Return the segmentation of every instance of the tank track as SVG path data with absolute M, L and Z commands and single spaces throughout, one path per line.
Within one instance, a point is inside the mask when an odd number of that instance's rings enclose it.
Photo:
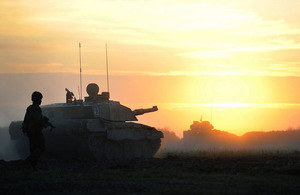
M 160 136 L 155 134 L 159 133 L 155 128 L 140 124 L 136 123 L 109 123 L 109 128 L 108 132 L 104 133 L 93 133 L 89 135 L 88 144 L 90 151 L 93 155 L 98 161 L 107 160 L 120 160 L 138 158 L 149 158 L 153 157 L 160 147 L 161 143 Z M 121 136 L 121 132 L 125 131 L 138 132 L 138 136 L 133 135 L 125 138 Z M 115 136 L 108 136 L 107 133 L 111 130 L 116 130 L 120 132 L 120 134 L 116 133 L 118 138 L 121 138 L 117 140 L 112 139 Z M 140 136 L 141 132 L 145 133 Z
M 149 158 L 153 157 L 158 150 L 160 146 L 161 140 L 159 139 L 151 140 L 147 139 L 139 140 L 132 140 L 128 139 L 117 141 L 113 140 L 109 140 L 102 134 L 98 134 L 96 133 L 89 136 L 88 144 L 90 150 L 93 155 L 98 161 L 109 160 L 121 160 L 137 158 Z

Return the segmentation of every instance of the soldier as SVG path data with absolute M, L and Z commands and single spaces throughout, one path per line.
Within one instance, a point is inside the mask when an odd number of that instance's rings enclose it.
M 64 89 L 67 91 L 66 96 L 66 102 L 67 104 L 72 103 L 73 103 L 74 99 L 74 95 L 72 91 L 71 93 L 67 88 Z M 76 99 L 75 97 L 75 101 L 76 103 Z
M 48 118 L 42 115 L 42 112 L 40 107 L 38 106 L 41 104 L 43 96 L 40 92 L 36 91 L 32 93 L 32 97 L 31 98 L 33 103 L 27 108 L 26 112 L 22 126 L 23 133 L 28 136 L 29 141 L 30 153 L 30 154 L 26 160 L 26 161 L 32 169 L 36 169 L 36 165 L 41 155 L 45 150 L 45 144 L 44 137 L 42 131 L 42 129 L 48 126 L 54 127 L 53 126 L 52 124 L 48 122 Z

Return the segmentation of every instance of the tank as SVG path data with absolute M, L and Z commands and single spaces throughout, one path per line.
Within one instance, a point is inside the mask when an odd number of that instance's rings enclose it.
M 187 142 L 191 141 L 192 140 L 196 140 L 210 133 L 214 128 L 214 126 L 208 121 L 202 121 L 202 117 L 200 120 L 201 121 L 193 121 L 193 123 L 194 124 L 190 125 L 190 130 L 183 131 L 183 140 L 187 140 Z
M 97 84 L 91 82 L 86 89 L 88 96 L 83 100 L 76 100 L 72 92 L 67 89 L 66 99 L 66 103 L 58 103 L 41 106 L 42 111 L 44 116 L 48 117 L 50 122 L 56 127 L 52 130 L 48 128 L 43 130 L 46 144 L 46 150 L 43 156 L 48 158 L 81 159 L 95 159 L 99 161 L 116 159 L 149 158 L 153 157 L 160 147 L 161 141 L 163 137 L 163 133 L 150 126 L 134 122 L 138 120 L 136 116 L 147 113 L 154 112 L 158 110 L 157 106 L 153 106 L 152 108 L 132 110 L 116 101 L 109 100 L 109 92 L 103 92 L 99 94 L 99 88 Z M 23 134 L 21 129 L 22 121 L 12 121 L 9 127 L 11 139 L 15 141 L 16 149 L 21 158 L 25 158 L 29 154 L 28 140 Z

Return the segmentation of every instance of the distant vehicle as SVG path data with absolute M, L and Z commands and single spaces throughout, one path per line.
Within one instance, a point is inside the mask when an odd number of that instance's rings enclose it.
M 190 130 L 183 131 L 183 140 L 188 142 L 192 140 L 198 140 L 204 136 L 205 136 L 211 132 L 214 128 L 214 126 L 208 121 L 202 121 L 202 118 L 199 123 L 199 121 L 194 121 L 192 125 L 190 125 Z
M 52 131 L 44 130 L 46 145 L 46 150 L 44 156 L 51 158 L 62 158 L 95 159 L 101 161 L 105 160 L 118 159 L 147 158 L 153 157 L 160 147 L 161 141 L 163 137 L 163 133 L 150 126 L 132 122 L 130 121 L 137 121 L 136 115 L 141 115 L 145 113 L 154 112 L 158 110 L 156 106 L 146 109 L 140 109 L 134 110 L 122 105 L 117 101 L 113 101 L 109 99 L 109 92 L 103 92 L 98 95 L 99 89 L 98 84 L 92 83 L 87 86 L 86 90 L 89 96 L 85 97 L 85 101 L 76 99 L 70 96 L 70 91 L 66 89 L 67 93 L 66 103 L 58 103 L 41 106 L 43 114 L 50 119 L 50 121 L 56 128 Z M 22 121 L 12 121 L 9 127 L 9 130 L 12 140 L 15 140 L 17 152 L 24 159 L 28 154 L 28 142 L 22 132 L 21 127 Z

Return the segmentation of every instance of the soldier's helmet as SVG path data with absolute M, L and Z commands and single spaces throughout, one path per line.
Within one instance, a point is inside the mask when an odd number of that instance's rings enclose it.
M 33 91 L 31 98 L 33 102 L 37 101 L 41 101 L 41 100 L 43 97 L 41 93 L 37 91 L 35 91 L 34 93 Z

